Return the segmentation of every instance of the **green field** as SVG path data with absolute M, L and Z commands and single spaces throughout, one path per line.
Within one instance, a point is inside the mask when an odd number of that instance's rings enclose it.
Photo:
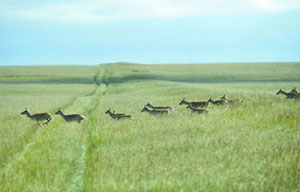
M 300 90 L 300 63 L 261 63 L 215 64 L 149 65 L 141 65 L 126 63 L 118 63 L 94 66 L 48 66 L 0 67 L 0 192 L 35 191 L 60 191 L 64 192 L 85 191 L 259 191 L 300 191 L 300 102 L 290 100 L 285 101 L 283 95 L 275 95 L 279 88 L 289 91 L 297 85 Z M 189 101 L 207 100 L 211 97 L 218 100 L 225 92 L 229 99 L 241 98 L 243 103 L 220 106 L 208 105 L 209 115 L 193 114 L 182 105 L 177 105 L 184 98 Z M 27 107 L 31 113 L 51 112 L 54 118 L 50 123 L 41 128 L 35 122 L 19 114 Z M 171 105 L 176 109 L 168 115 L 151 115 L 140 111 L 149 100 L 154 105 Z M 65 113 L 82 113 L 88 119 L 81 124 L 64 122 L 60 116 L 53 115 L 60 106 Z M 109 108 L 124 113 L 132 114 L 135 118 L 124 120 L 114 120 L 104 113 Z

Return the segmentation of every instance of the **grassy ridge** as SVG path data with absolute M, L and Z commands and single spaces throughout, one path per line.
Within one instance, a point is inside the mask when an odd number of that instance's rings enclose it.
M 300 81 L 300 63 L 257 63 L 209 64 L 179 64 L 157 65 L 142 65 L 126 63 L 119 63 L 115 64 L 106 64 L 100 65 L 100 68 L 106 70 L 105 76 L 103 78 L 104 82 L 111 83 L 118 83 L 136 80 L 155 80 L 174 81 L 194 83 L 228 83 L 247 82 Z M 0 83 L 68 83 L 74 83 L 93 84 L 95 72 L 98 68 L 94 66 L 37 66 L 26 66 L 22 67 L 0 67 Z
M 300 155 L 299 151 L 300 137 L 300 102 L 284 101 L 283 97 L 275 94 L 281 86 L 287 90 L 299 85 L 299 64 L 286 64 L 170 65 L 143 65 L 121 64 L 93 66 L 84 70 L 73 68 L 72 75 L 65 67 L 66 81 L 63 80 L 63 73 L 58 72 L 54 77 L 48 78 L 47 73 L 48 67 L 35 69 L 24 82 L 20 77 L 27 76 L 26 71 L 19 71 L 13 82 L 20 84 L 9 83 L 0 84 L 0 153 L 0 191 L 300 191 Z M 41 128 L 27 118 L 19 115 L 25 104 L 34 112 L 47 111 L 54 112 L 61 105 L 66 113 L 82 113 L 89 119 L 80 126 L 75 123 L 67 124 L 57 115 L 49 125 Z M 177 105 L 184 96 L 188 100 L 206 100 L 210 97 L 218 98 L 225 93 L 229 99 L 239 97 L 244 101 L 240 104 L 217 107 L 209 105 L 209 115 L 193 114 L 183 106 Z M 149 100 L 155 105 L 174 105 L 175 111 L 169 116 L 154 116 L 140 112 L 142 108 Z M 110 107 L 119 112 L 125 112 L 134 115 L 134 120 L 113 120 L 104 113 Z M 81 84 L 65 83 L 78 76 L 90 79 L 89 83 Z M 34 76 L 40 76 L 46 80 L 39 84 L 35 81 Z M 10 77 L 11 72 L 6 69 L 0 73 Z M 59 84 L 51 84 L 53 78 L 58 79 Z
M 93 83 L 93 76 L 97 68 L 94 66 L 16 66 L 14 67 L 0 67 L 0 83 L 10 83 L 8 84 L 17 83 L 43 83 L 52 84 L 50 83 L 78 84 L 82 83 L 85 84 L 89 84 Z
M 105 80 L 111 83 L 118 83 L 126 81 L 151 79 L 169 81 L 174 81 L 194 83 L 226 83 L 249 82 L 262 82 L 285 81 L 300 81 L 300 63 L 245 63 L 241 64 L 199 64 L 155 65 L 146 65 L 126 64 L 104 65 L 100 67 L 108 68 Z

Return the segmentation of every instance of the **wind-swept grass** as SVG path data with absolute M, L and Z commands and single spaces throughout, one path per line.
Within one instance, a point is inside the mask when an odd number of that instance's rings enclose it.
M 91 80 L 90 84 L 51 84 L 49 78 L 45 76 L 45 82 L 40 84 L 9 84 L 0 84 L 0 143 L 0 191 L 215 191 L 299 191 L 300 169 L 300 102 L 285 101 L 283 96 L 277 96 L 276 93 L 280 87 L 288 91 L 299 84 L 299 64 L 284 64 L 164 65 L 138 65 L 124 64 L 95 66 L 93 70 L 73 73 Z M 88 119 L 80 125 L 76 123 L 67 124 L 61 117 L 55 116 L 48 126 L 40 128 L 28 118 L 18 114 L 27 106 L 32 113 L 47 111 L 54 112 L 62 105 L 65 113 L 83 113 Z M 243 102 L 237 104 L 221 106 L 208 105 L 209 115 L 194 114 L 179 103 L 184 96 L 188 101 L 207 100 L 210 96 L 218 100 L 225 92 L 229 99 L 241 98 Z M 176 108 L 170 115 L 151 115 L 147 113 L 141 113 L 141 109 L 149 101 L 154 105 L 170 105 Z M 109 108 L 134 115 L 132 120 L 114 120 L 104 112 Z M 16 77 L 15 82 L 23 83 Z M 5 71 L 6 76 L 11 74 Z M 39 72 L 34 72 L 37 77 Z M 27 76 L 19 72 L 21 76 Z

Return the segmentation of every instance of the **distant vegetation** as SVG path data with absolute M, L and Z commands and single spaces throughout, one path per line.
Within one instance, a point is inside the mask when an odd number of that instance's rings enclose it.
M 142 79 L 172 81 L 195 83 L 224 83 L 247 82 L 262 82 L 285 81 L 297 81 L 300 79 L 299 75 L 300 67 L 299 63 L 255 63 L 233 64 L 198 64 L 156 65 L 147 65 L 125 64 L 106 65 L 102 65 L 103 69 L 109 68 L 106 79 L 109 83 L 116 83 L 133 80 Z
M 89 83 L 93 83 L 93 74 L 97 71 L 97 67 L 93 66 L 18 66 L 14 67 L 0 67 L 0 83 L 45 83 L 49 84 L 54 83 L 59 83 L 72 84 L 81 83 L 85 84 Z
M 126 63 L 92 66 L 52 66 L 0 67 L 0 191 L 153 191 L 300 191 L 300 102 L 292 100 L 285 101 L 283 95 L 275 95 L 279 88 L 289 91 L 296 86 L 300 87 L 300 63 L 260 63 L 224 64 L 141 65 Z M 184 97 L 189 101 L 208 100 L 211 96 L 215 101 L 225 94 L 228 99 L 242 98 L 242 102 L 220 106 L 208 105 L 209 114 L 194 113 L 179 103 Z M 31 113 L 48 112 L 52 113 L 53 118 L 49 124 L 39 128 L 37 123 L 20 114 L 27 107 Z M 149 101 L 154 105 L 163 105 L 174 106 L 174 111 L 170 111 L 170 115 L 154 115 L 140 112 Z M 65 114 L 81 113 L 88 119 L 80 123 L 67 123 L 60 117 L 54 114 L 61 106 Z M 110 107 L 118 113 L 127 113 L 135 118 L 115 120 L 105 113 Z

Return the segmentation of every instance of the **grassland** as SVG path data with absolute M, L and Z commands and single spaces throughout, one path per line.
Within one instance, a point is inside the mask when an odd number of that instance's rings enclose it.
M 96 66 L 56 66 L 34 67 L 0 67 L 0 191 L 142 191 L 300 191 L 300 102 L 284 101 L 284 96 L 275 96 L 279 88 L 288 90 L 300 85 L 300 63 L 268 63 L 189 65 L 138 65 L 126 63 L 119 63 Z M 48 111 L 53 114 L 61 106 L 65 113 L 82 113 L 89 119 L 81 124 L 64 122 L 58 115 L 48 125 L 41 128 L 34 122 L 20 114 L 26 106 L 32 113 Z M 178 105 L 182 98 L 189 100 L 206 100 L 210 97 L 218 98 L 225 94 L 230 98 L 241 98 L 243 103 L 218 107 L 209 105 L 209 115 L 193 114 L 183 106 Z M 139 112 L 148 101 L 155 105 L 172 105 L 176 109 L 168 116 L 154 116 Z M 124 112 L 134 115 L 134 120 L 114 120 L 104 113 L 110 107 L 118 112 Z

